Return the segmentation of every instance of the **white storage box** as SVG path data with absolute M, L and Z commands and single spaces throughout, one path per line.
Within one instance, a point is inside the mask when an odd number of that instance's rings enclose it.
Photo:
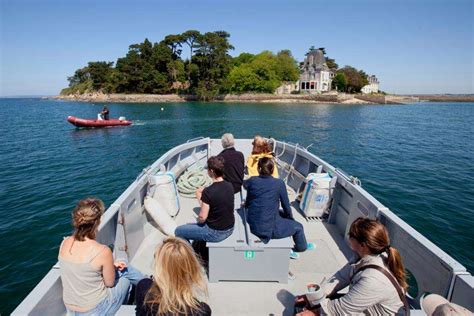
M 307 181 L 300 203 L 300 209 L 302 210 L 306 217 L 321 217 L 329 206 L 330 200 L 330 188 L 331 178 L 328 173 L 309 173 L 306 179 Z

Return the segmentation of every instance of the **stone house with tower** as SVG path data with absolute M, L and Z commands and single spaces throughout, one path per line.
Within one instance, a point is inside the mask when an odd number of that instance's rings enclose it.
M 309 94 L 327 92 L 331 90 L 331 85 L 334 74 L 327 65 L 323 50 L 311 48 L 300 67 L 300 78 L 298 82 L 299 91 L 303 93 L 311 93 Z

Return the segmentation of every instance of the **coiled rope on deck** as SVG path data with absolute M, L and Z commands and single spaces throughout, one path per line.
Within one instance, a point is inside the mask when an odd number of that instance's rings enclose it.
M 202 167 L 195 169 L 189 169 L 186 171 L 178 178 L 177 185 L 178 190 L 181 196 L 188 198 L 194 198 L 196 190 L 201 187 L 206 187 L 212 183 L 212 179 L 208 176 L 207 171 Z

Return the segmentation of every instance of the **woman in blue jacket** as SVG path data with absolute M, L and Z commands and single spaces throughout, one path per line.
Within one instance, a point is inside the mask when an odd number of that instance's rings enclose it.
M 263 157 L 258 162 L 259 177 L 252 177 L 244 182 L 244 186 L 247 192 L 246 206 L 248 210 L 248 221 L 252 233 L 260 238 L 265 244 L 271 239 L 280 239 L 292 236 L 295 243 L 294 250 L 298 252 L 302 252 L 306 250 L 308 246 L 304 232 L 303 225 L 294 220 L 288 196 L 284 182 L 280 179 L 273 178 L 272 174 L 275 167 L 271 158 Z M 283 213 L 280 212 L 280 201 L 283 209 Z

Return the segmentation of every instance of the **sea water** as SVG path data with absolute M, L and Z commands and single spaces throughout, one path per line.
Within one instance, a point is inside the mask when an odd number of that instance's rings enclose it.
M 218 138 L 225 132 L 232 132 L 236 138 L 251 138 L 256 134 L 301 144 L 331 164 L 361 179 L 363 187 L 404 220 L 468 268 L 470 272 L 474 272 L 474 124 L 474 103 L 419 103 L 407 105 L 358 105 L 195 103 L 163 104 L 110 104 L 111 117 L 125 116 L 134 121 L 134 126 L 86 130 L 76 129 L 66 121 L 68 115 L 94 119 L 104 104 L 57 101 L 37 99 L 0 99 L 0 242 L 2 253 L 0 257 L 0 314 L 9 314 L 57 261 L 58 247 L 63 237 L 71 233 L 71 211 L 79 199 L 89 196 L 98 196 L 109 205 L 125 190 L 141 171 L 172 147 L 199 136 Z

